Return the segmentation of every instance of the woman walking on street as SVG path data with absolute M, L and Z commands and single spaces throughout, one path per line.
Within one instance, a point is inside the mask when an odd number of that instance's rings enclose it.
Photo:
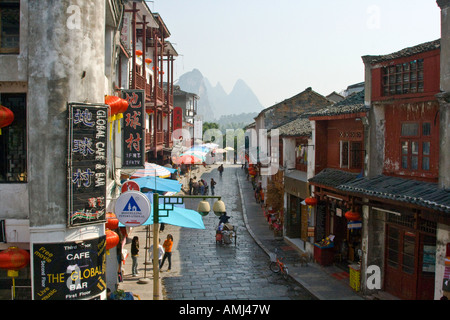
M 210 184 L 211 188 L 211 194 L 214 195 L 215 193 L 215 187 L 216 183 L 212 177 L 211 180 Z
M 170 234 L 168 234 L 166 239 L 163 244 L 164 252 L 165 250 L 164 255 L 162 261 L 160 265 L 160 268 L 161 270 L 163 265 L 167 257 L 169 263 L 168 270 L 169 272 L 171 269 L 171 259 L 173 243 L 173 236 Z
M 134 236 L 132 240 L 131 248 L 132 262 L 132 274 L 133 276 L 137 276 L 139 274 L 137 269 L 138 265 L 139 244 L 139 238 L 136 236 Z

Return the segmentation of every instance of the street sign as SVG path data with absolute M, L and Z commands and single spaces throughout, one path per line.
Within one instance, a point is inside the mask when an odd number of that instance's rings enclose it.
M 136 169 L 143 168 L 145 163 L 145 94 L 144 90 L 122 90 L 122 98 L 126 100 L 129 104 L 128 109 L 123 113 L 124 125 L 122 136 L 123 149 L 122 160 L 122 168 L 134 168 Z
M 68 140 L 68 164 L 67 168 L 68 172 L 68 225 L 72 227 L 83 224 L 97 223 L 105 220 L 106 206 L 106 188 L 107 166 L 108 144 L 107 136 L 108 120 L 108 106 L 101 104 L 96 105 L 92 104 L 74 103 L 68 103 L 68 110 L 69 129 Z
M 140 189 L 139 184 L 132 180 L 125 181 L 121 188 L 121 192 L 124 193 L 128 191 L 140 191 Z
M 117 217 L 122 224 L 127 227 L 135 227 L 143 224 L 150 217 L 150 213 L 151 207 L 150 202 L 146 195 L 145 195 L 139 191 L 133 191 L 128 191 L 122 194 L 117 198 L 115 206 L 115 213 Z

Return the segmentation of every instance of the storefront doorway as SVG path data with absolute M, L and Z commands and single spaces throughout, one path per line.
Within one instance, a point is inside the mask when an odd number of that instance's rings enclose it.
M 301 203 L 302 199 L 288 193 L 288 219 L 286 229 L 286 235 L 290 238 L 300 238 L 301 234 Z
M 415 219 L 411 217 L 402 218 L 403 225 L 392 223 L 386 224 L 386 243 L 385 276 L 384 286 L 386 291 L 402 299 L 413 300 L 418 299 L 420 300 L 433 299 L 434 295 L 435 262 L 436 244 L 436 238 L 434 234 L 429 234 L 413 228 Z M 399 222 L 400 218 L 394 217 Z M 392 216 L 390 220 L 392 222 Z

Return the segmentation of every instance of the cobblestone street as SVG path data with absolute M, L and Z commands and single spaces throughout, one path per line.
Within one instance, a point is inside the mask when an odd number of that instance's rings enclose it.
M 226 205 L 228 215 L 232 217 L 229 222 L 237 227 L 237 244 L 215 244 L 215 231 L 218 224 L 218 219 L 212 212 L 207 216 L 203 218 L 206 229 L 202 230 L 182 228 L 166 225 L 165 230 L 159 234 L 162 242 L 170 232 L 174 237 L 174 246 L 171 271 L 167 271 L 168 266 L 167 260 L 161 271 L 164 300 L 178 300 L 187 299 L 192 300 L 259 299 L 274 300 L 278 299 L 287 300 L 314 299 L 309 293 L 299 286 L 291 279 L 285 280 L 278 274 L 274 274 L 268 267 L 269 259 L 266 253 L 261 249 L 248 232 L 244 223 L 238 186 L 236 178 L 236 170 L 241 170 L 239 166 L 227 166 L 221 178 L 215 168 L 201 177 L 209 183 L 212 176 L 217 182 L 215 194 L 221 196 Z M 186 208 L 196 209 L 198 200 L 187 200 Z M 285 245 L 283 241 L 279 241 L 281 246 Z M 214 201 L 211 198 L 211 208 Z

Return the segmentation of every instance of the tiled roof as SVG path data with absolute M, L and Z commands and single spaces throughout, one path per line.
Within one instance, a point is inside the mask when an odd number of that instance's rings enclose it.
M 369 108 L 370 107 L 366 107 L 364 102 L 365 98 L 365 91 L 363 90 L 356 93 L 339 102 L 332 105 L 319 110 L 315 112 L 312 112 L 308 114 L 309 117 L 332 116 L 336 115 L 349 114 L 363 112 L 368 112 Z
M 372 64 L 386 61 L 399 58 L 411 56 L 420 53 L 433 50 L 440 48 L 440 39 L 424 43 L 411 47 L 409 47 L 393 53 L 385 55 L 373 56 L 364 56 L 363 59 L 368 58 Z
M 320 172 L 313 177 L 308 180 L 310 183 L 323 185 L 335 188 L 345 183 L 347 183 L 357 178 L 358 173 L 354 173 L 336 169 L 326 168 Z
M 371 196 L 383 199 L 388 199 L 411 204 L 450 214 L 450 190 L 438 188 L 438 184 L 389 176 L 379 175 L 372 178 L 363 177 L 343 183 L 336 188 L 340 190 L 360 194 L 363 196 Z
M 295 119 L 276 128 L 274 128 L 279 130 L 279 136 L 311 136 L 312 129 L 311 128 L 309 119 L 304 117 L 300 117 L 296 119 Z

